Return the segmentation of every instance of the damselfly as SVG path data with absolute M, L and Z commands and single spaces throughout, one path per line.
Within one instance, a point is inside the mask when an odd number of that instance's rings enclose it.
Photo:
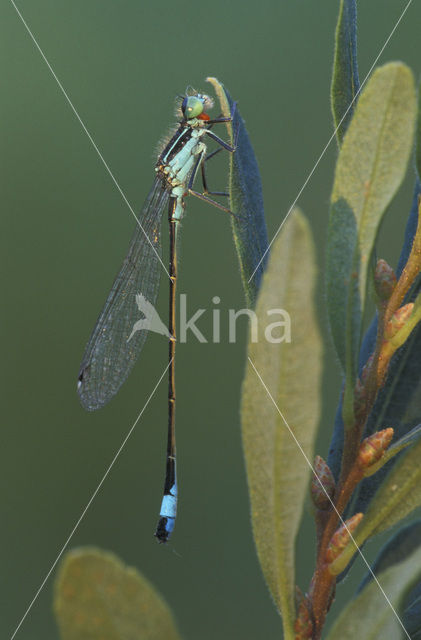
M 235 104 L 231 116 L 211 119 L 207 112 L 212 106 L 212 100 L 206 95 L 189 90 L 186 96 L 182 96 L 181 109 L 182 118 L 176 131 L 159 156 L 155 167 L 156 178 L 138 219 L 138 223 L 131 241 L 127 255 L 113 285 L 86 347 L 78 378 L 78 391 L 82 405 L 88 410 L 95 410 L 106 404 L 117 392 L 127 377 L 145 342 L 148 329 L 132 330 L 139 312 L 137 306 L 143 301 L 150 305 L 155 306 L 162 260 L 160 239 L 162 214 L 167 206 L 169 227 L 169 346 L 168 438 L 166 461 L 166 474 L 159 521 L 155 534 L 160 542 L 166 542 L 170 536 L 175 524 L 177 501 L 175 426 L 175 352 L 176 338 L 175 303 L 177 272 L 177 231 L 185 209 L 185 196 L 190 194 L 208 202 L 229 213 L 229 209 L 209 197 L 209 195 L 228 195 L 218 192 L 208 192 L 205 171 L 205 161 L 223 148 L 232 153 L 236 149 L 211 131 L 212 124 L 232 122 Z M 212 153 L 207 155 L 206 138 L 212 138 L 220 146 Z M 200 169 L 203 183 L 203 193 L 194 190 L 193 185 Z

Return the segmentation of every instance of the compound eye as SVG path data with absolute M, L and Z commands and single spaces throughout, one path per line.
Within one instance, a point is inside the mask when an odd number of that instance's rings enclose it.
M 187 96 L 183 101 L 181 107 L 182 112 L 186 120 L 194 118 L 200 115 L 203 111 L 204 106 L 202 100 L 201 100 L 195 96 Z

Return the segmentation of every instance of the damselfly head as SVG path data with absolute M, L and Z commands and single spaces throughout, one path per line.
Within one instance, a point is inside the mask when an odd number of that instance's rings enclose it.
M 181 110 L 183 116 L 186 121 L 200 116 L 204 112 L 213 107 L 213 100 L 209 96 L 197 92 L 190 88 L 186 92 L 187 95 L 182 99 Z
M 189 120 L 197 117 L 203 112 L 204 108 L 203 102 L 198 97 L 194 96 L 188 96 L 183 99 L 181 106 L 181 110 L 185 120 Z

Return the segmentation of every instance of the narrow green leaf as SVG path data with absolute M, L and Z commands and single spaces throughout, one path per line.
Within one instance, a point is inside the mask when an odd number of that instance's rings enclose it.
M 406 596 L 402 607 L 404 624 L 410 635 L 411 640 L 420 640 L 421 636 L 421 579 L 417 583 Z
M 416 508 L 421 505 L 421 466 L 419 462 L 421 454 L 421 442 L 419 439 L 409 450 L 403 451 L 393 467 L 382 483 L 371 501 L 362 521 L 354 537 L 356 544 L 361 547 L 366 540 L 390 528 L 408 515 Z M 356 551 L 354 543 L 352 541 L 332 565 L 334 573 L 340 573 L 347 565 Z
M 381 549 L 372 566 L 372 570 L 376 576 L 388 568 L 398 563 L 403 561 L 417 549 L 421 547 L 421 520 L 417 520 L 406 526 L 400 529 Z M 414 585 L 407 592 L 401 604 L 399 613 L 407 632 L 412 640 L 419 639 L 421 631 L 421 579 L 419 578 Z M 373 578 L 371 573 L 368 573 L 357 590 L 359 594 Z
M 362 591 L 341 613 L 328 635 L 327 640 L 354 640 L 359 637 L 365 640 L 377 640 L 381 638 L 389 640 L 400 640 L 407 636 L 393 611 L 392 606 L 398 614 L 407 593 L 421 576 L 421 549 L 418 549 L 405 560 L 383 571 L 378 577 L 381 586 L 389 601 L 389 603 L 376 582 L 372 581 Z
M 374 562 L 371 566 L 372 571 L 366 574 L 364 579 L 358 588 L 357 594 L 361 592 L 373 578 L 372 572 L 376 575 L 404 560 L 411 554 L 421 546 L 421 521 L 418 520 L 401 529 L 389 539 L 379 552 Z
M 261 281 L 268 259 L 268 241 L 264 213 L 261 178 L 253 149 L 237 104 L 234 114 L 233 123 L 227 126 L 232 144 L 236 143 L 236 151 L 230 155 L 229 187 L 230 199 L 230 207 L 236 216 L 231 218 L 234 241 L 239 261 L 241 275 L 248 307 L 253 308 L 255 304 Z M 233 111 L 233 100 L 223 85 L 215 78 L 206 78 L 212 84 L 220 102 L 222 113 L 229 116 Z
M 360 97 L 339 154 L 331 199 L 331 208 L 328 235 L 327 266 L 327 302 L 330 325 L 336 350 L 349 382 L 354 378 L 360 341 L 361 317 L 365 305 L 368 269 L 379 226 L 385 211 L 403 179 L 412 148 L 416 111 L 416 101 L 413 77 L 410 69 L 401 63 L 388 63 L 375 71 Z
M 295 540 L 301 517 L 310 474 L 308 460 L 313 463 L 313 446 L 320 413 L 320 393 L 322 362 L 322 348 L 313 296 L 316 274 L 314 248 L 309 226 L 304 216 L 296 209 L 287 220 L 273 246 L 267 271 L 264 276 L 256 308 L 257 326 L 253 342 L 253 328 L 256 323 L 251 319 L 251 340 L 249 344 L 249 360 L 242 393 L 242 432 L 251 504 L 253 531 L 260 563 L 273 598 L 283 618 L 285 640 L 294 639 L 293 623 L 295 617 L 294 594 L 294 560 Z M 277 322 L 282 315 L 280 310 L 288 312 L 291 322 L 290 342 L 270 343 L 269 337 L 288 337 L 288 331 L 276 331 L 271 323 Z
M 134 569 L 126 566 L 114 555 L 94 548 L 82 548 L 68 553 L 62 562 L 55 585 L 54 608 L 62 640 L 162 640 L 180 640 L 172 615 L 166 603 L 147 580 Z
M 420 109 L 421 101 L 421 90 L 418 97 L 419 101 L 419 105 L 417 123 L 416 139 L 415 158 L 415 168 L 417 176 L 419 182 L 421 175 L 421 107 Z
M 374 497 L 366 514 L 368 525 L 371 529 L 370 537 L 390 528 L 408 515 L 421 504 L 421 467 L 420 463 L 421 447 L 421 442 L 417 441 L 408 451 L 402 453 L 400 458 Z
M 338 143 L 341 144 L 355 108 L 354 101 L 359 88 L 357 57 L 356 26 L 356 0 L 341 0 L 335 38 L 335 46 L 334 63 L 331 90 L 331 102 L 334 124 L 337 129 L 337 135 Z

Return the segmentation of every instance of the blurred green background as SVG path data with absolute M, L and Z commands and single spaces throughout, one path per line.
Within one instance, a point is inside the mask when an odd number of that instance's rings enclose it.
M 152 333 L 128 382 L 106 408 L 90 415 L 80 407 L 76 392 L 76 377 L 86 341 L 124 255 L 134 226 L 132 217 L 11 4 L 5 0 L 0 7 L 2 92 L 0 125 L 1 129 L 2 384 L 2 419 L 0 461 L 1 558 L 0 636 L 9 638 L 167 364 L 167 345 L 163 337 Z M 37 0 L 21 0 L 16 3 L 131 204 L 138 211 L 152 183 L 157 144 L 173 122 L 174 99 L 189 83 L 201 90 L 211 90 L 203 78 L 216 75 L 239 102 L 261 169 L 269 238 L 273 236 L 332 133 L 329 92 L 338 2 L 288 1 L 190 3 L 185 1 Z M 101 546 L 142 570 L 170 603 L 184 639 L 280 637 L 280 623 L 259 570 L 250 529 L 248 497 L 240 437 L 239 395 L 245 365 L 246 319 L 241 324 L 237 344 L 227 344 L 227 310 L 244 307 L 243 293 L 228 219 L 199 201 L 189 201 L 182 231 L 179 292 L 188 294 L 188 311 L 210 307 L 213 295 L 221 297 L 221 344 L 200 344 L 193 338 L 177 350 L 177 424 L 180 500 L 177 527 L 170 545 L 160 547 L 153 538 L 161 497 L 166 436 L 166 382 L 161 384 L 68 547 L 88 544 Z M 363 79 L 407 3 L 403 0 L 370 0 L 359 7 L 359 63 Z M 298 202 L 314 228 L 323 276 L 323 250 L 336 147 L 333 141 Z M 418 78 L 421 66 L 419 39 L 421 5 L 413 3 L 379 61 L 399 59 L 409 63 Z M 411 199 L 412 170 L 383 227 L 378 254 L 395 264 Z M 49 579 L 16 637 L 23 640 L 58 638 L 51 607 L 53 581 Z M 325 403 L 318 452 L 325 456 L 341 380 L 331 345 L 327 343 L 323 390 Z M 309 515 L 299 542 L 299 585 L 306 588 L 313 564 L 313 526 Z M 363 568 L 358 560 L 351 578 L 339 590 L 333 612 L 352 592 Z M 211 168 L 212 186 L 225 187 L 227 162 L 220 155 Z M 167 284 L 163 277 L 158 308 L 164 320 L 167 312 Z M 318 303 L 322 325 L 325 321 L 323 291 L 319 288 Z M 198 325 L 210 336 L 210 311 Z M 376 545 L 365 548 L 371 557 Z

